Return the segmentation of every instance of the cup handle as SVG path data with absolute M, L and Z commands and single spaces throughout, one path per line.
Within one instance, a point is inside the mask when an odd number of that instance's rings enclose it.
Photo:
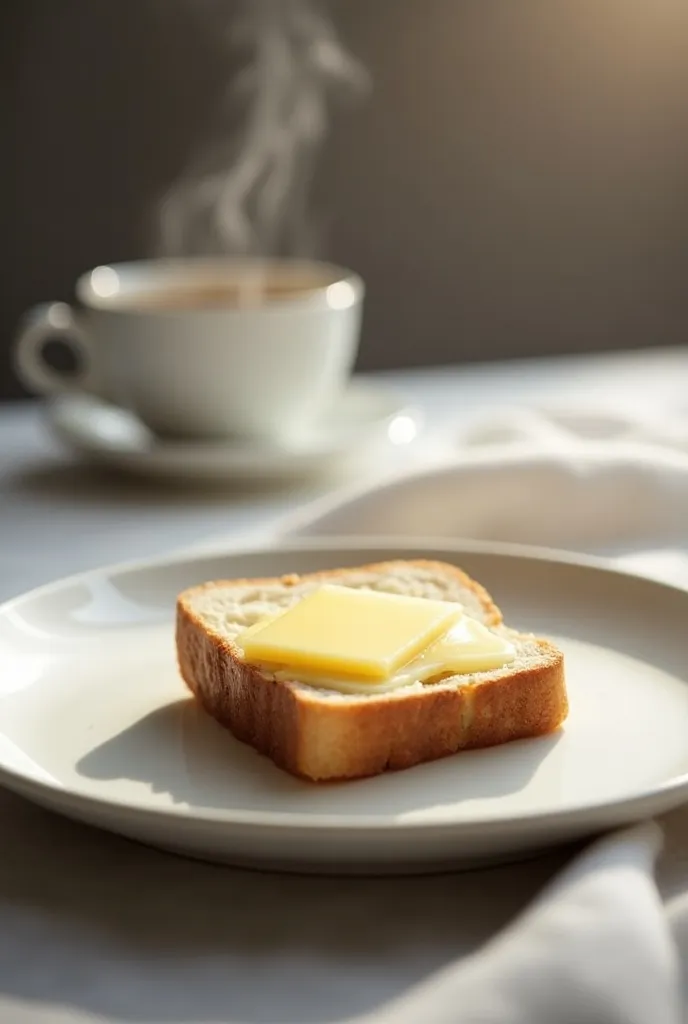
M 37 306 L 30 310 L 16 337 L 14 345 L 14 367 L 20 381 L 30 390 L 45 394 L 88 392 L 97 392 L 98 384 L 94 368 L 92 346 L 74 310 L 68 304 L 56 302 Z M 74 351 L 78 360 L 78 369 L 73 373 L 63 373 L 51 367 L 44 359 L 44 349 L 47 342 L 58 338 Z

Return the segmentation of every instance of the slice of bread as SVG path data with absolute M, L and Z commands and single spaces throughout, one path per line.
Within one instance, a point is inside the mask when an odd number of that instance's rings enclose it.
M 556 731 L 568 714 L 562 653 L 550 642 L 506 628 L 498 608 L 484 588 L 453 565 L 426 561 L 392 561 L 302 576 L 207 583 L 184 592 L 178 597 L 176 633 L 177 655 L 182 677 L 206 711 L 235 735 L 296 776 L 320 781 L 372 776 L 389 769 L 403 769 L 465 750 L 485 747 Z M 431 684 L 416 683 L 383 694 L 345 695 L 295 681 L 279 681 L 245 661 L 236 640 L 248 626 L 293 604 L 325 582 L 462 603 L 467 614 L 505 636 L 516 646 L 517 659 L 500 669 L 469 675 L 456 675 Z

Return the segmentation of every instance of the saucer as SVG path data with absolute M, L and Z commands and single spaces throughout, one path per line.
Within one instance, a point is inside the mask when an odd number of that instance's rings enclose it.
M 46 407 L 48 426 L 62 442 L 90 460 L 118 469 L 143 475 L 192 480 L 260 480 L 330 473 L 410 446 L 420 432 L 420 414 L 394 392 L 358 381 L 353 383 L 310 432 L 297 440 L 269 443 L 235 439 L 200 441 L 167 440 L 156 436 L 131 412 L 88 395 L 59 396 Z

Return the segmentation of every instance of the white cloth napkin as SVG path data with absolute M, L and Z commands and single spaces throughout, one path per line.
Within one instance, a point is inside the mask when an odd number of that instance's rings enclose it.
M 615 556 L 639 571 L 688 586 L 688 419 L 665 420 L 657 413 L 614 410 L 550 408 L 491 411 L 454 431 L 454 454 L 439 465 L 394 475 L 377 485 L 354 488 L 319 501 L 282 522 L 279 537 L 334 536 L 465 538 L 528 543 Z M 652 823 L 607 838 L 582 855 L 515 924 L 472 958 L 432 979 L 396 1003 L 365 1019 L 365 1024 L 571 1024 L 579 1023 L 676 1024 L 687 1016 L 679 965 L 688 963 L 688 896 L 664 909 L 653 880 L 653 864 L 661 833 Z
M 658 828 L 650 822 L 599 842 L 574 862 L 512 926 L 459 967 L 451 967 L 375 1015 L 360 1019 L 367 1024 L 578 1024 L 678 1024 L 682 1020 L 680 958 L 688 949 L 679 950 L 678 938 L 684 944 L 688 913 L 674 915 L 674 931 L 662 906 L 652 879 L 652 866 L 662 837 Z
M 277 524 L 274 537 L 335 536 L 466 538 L 530 544 L 611 556 L 626 555 L 639 570 L 659 570 L 675 579 L 688 570 L 688 486 L 688 418 L 663 422 L 658 412 L 641 416 L 628 412 L 601 413 L 596 410 L 554 409 L 495 410 L 454 429 L 452 453 L 426 467 L 385 476 L 378 484 L 349 487 L 306 506 Z

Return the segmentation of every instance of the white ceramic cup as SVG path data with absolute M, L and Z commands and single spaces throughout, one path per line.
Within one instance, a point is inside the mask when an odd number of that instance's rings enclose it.
M 342 392 L 352 371 L 357 352 L 364 286 L 359 276 L 338 266 L 316 261 L 244 259 L 148 260 L 96 268 L 80 277 L 76 285 L 77 307 L 54 303 L 32 309 L 19 331 L 14 352 L 17 375 L 30 390 L 45 394 L 87 392 L 131 410 L 156 434 L 188 438 L 237 437 L 275 440 L 305 432 Z M 78 367 L 74 374 L 60 373 L 44 359 L 46 342 L 58 338 L 68 344 L 77 355 Z

